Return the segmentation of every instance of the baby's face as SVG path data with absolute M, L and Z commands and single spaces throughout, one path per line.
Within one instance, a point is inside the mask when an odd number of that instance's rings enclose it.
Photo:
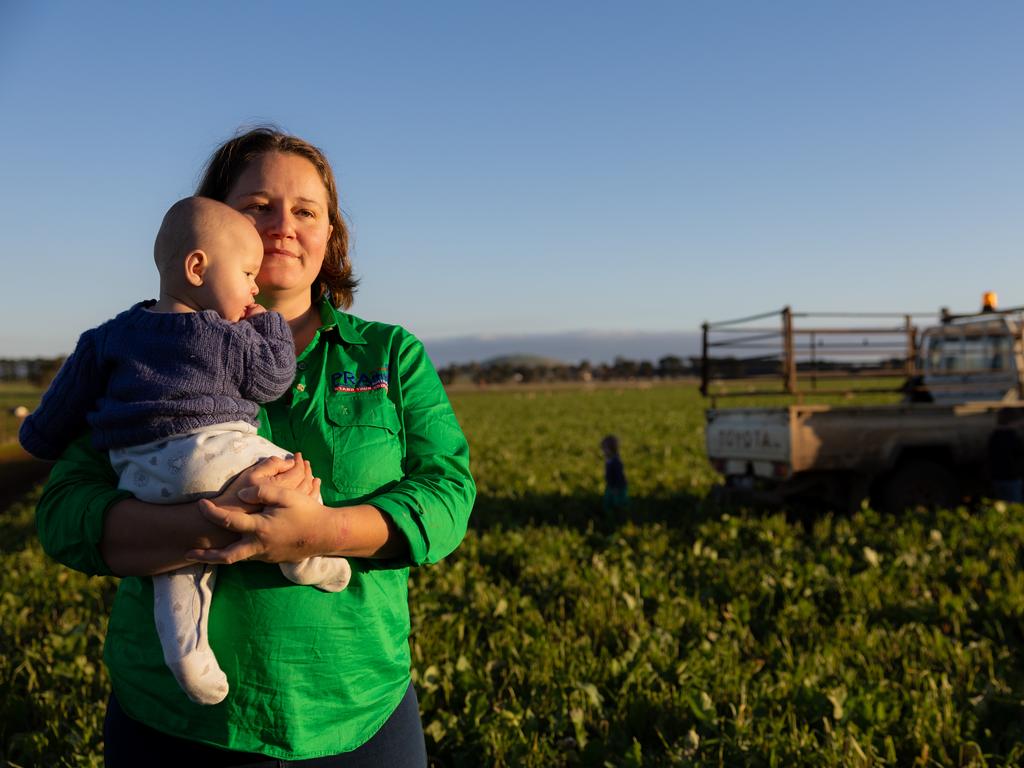
M 258 291 L 255 279 L 259 271 L 263 256 L 263 246 L 260 236 L 249 220 L 239 215 L 226 220 L 210 248 L 204 249 L 209 259 L 208 267 L 203 277 L 203 285 L 198 289 L 202 292 L 201 303 L 204 309 L 213 309 L 228 321 L 236 322 L 245 316 L 247 308 L 253 304 Z

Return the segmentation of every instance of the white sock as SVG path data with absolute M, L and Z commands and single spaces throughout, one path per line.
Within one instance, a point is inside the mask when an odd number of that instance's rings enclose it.
M 223 700 L 228 692 L 227 680 L 209 644 L 208 633 L 209 613 L 215 579 L 215 567 L 197 564 L 153 577 L 155 622 L 165 661 L 180 686 L 192 701 L 202 704 L 214 704 Z
M 280 567 L 286 578 L 297 584 L 314 586 L 326 592 L 339 592 L 346 588 L 351 578 L 351 567 L 346 558 L 331 556 L 318 556 L 305 559 L 296 563 L 281 563 Z

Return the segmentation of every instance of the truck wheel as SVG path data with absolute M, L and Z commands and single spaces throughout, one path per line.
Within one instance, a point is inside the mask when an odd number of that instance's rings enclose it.
M 883 482 L 877 506 L 883 511 L 889 513 L 896 513 L 919 506 L 930 508 L 949 508 L 958 502 L 957 483 L 949 468 L 939 463 L 923 459 L 913 459 L 899 465 Z

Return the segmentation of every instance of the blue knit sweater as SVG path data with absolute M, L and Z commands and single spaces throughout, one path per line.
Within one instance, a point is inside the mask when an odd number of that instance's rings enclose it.
M 105 323 L 82 334 L 74 352 L 66 360 L 36 410 L 25 419 L 18 435 L 24 449 L 43 459 L 57 459 L 69 443 L 82 432 L 91 428 L 95 446 L 102 450 L 138 445 L 228 421 L 245 421 L 257 426 L 258 403 L 272 402 L 286 392 L 295 377 L 294 341 L 285 319 L 278 312 L 266 312 L 236 323 L 228 322 L 211 309 L 195 313 L 158 313 L 147 310 L 155 301 L 142 302 Z

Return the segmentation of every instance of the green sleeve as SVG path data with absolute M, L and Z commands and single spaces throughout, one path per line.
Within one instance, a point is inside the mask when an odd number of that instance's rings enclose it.
M 398 348 L 399 394 L 400 398 L 399 413 L 403 428 L 405 451 L 403 480 L 368 502 L 390 516 L 408 540 L 411 564 L 418 565 L 437 562 L 453 551 L 464 538 L 477 489 L 470 473 L 468 443 L 457 421 L 443 387 L 421 343 L 413 336 L 405 336 Z
M 92 575 L 111 575 L 112 573 L 100 555 L 100 545 L 106 512 L 115 503 L 132 495 L 117 488 L 117 478 L 106 455 L 93 448 L 88 433 L 72 442 L 65 450 L 53 468 L 36 510 L 37 532 L 43 548 L 54 559 L 71 568 Z

